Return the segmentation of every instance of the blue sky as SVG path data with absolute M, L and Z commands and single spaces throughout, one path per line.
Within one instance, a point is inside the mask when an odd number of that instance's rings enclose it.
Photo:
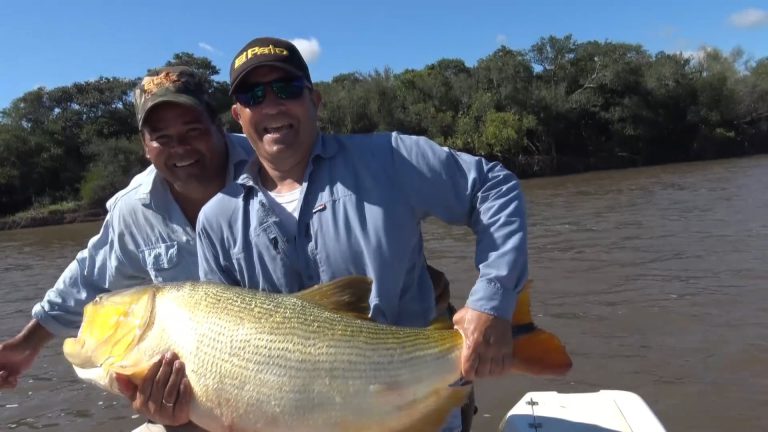
M 628 1 L 613 0 L 461 1 L 444 0 L 332 1 L 265 1 L 91 0 L 3 0 L 0 9 L 0 37 L 6 54 L 0 64 L 0 109 L 7 106 L 15 98 L 38 86 L 54 87 L 104 76 L 139 77 L 149 68 L 163 64 L 176 52 L 185 51 L 210 57 L 224 73 L 218 79 L 226 79 L 231 58 L 240 47 L 254 37 L 267 35 L 299 40 L 315 81 L 329 80 L 337 74 L 354 71 L 368 72 L 388 66 L 397 71 L 422 67 L 441 58 L 461 58 L 470 66 L 503 44 L 515 49 L 529 48 L 540 36 L 573 34 L 578 41 L 605 40 L 639 43 L 651 51 L 695 51 L 706 45 L 727 50 L 739 45 L 754 58 L 768 56 L 768 0 Z

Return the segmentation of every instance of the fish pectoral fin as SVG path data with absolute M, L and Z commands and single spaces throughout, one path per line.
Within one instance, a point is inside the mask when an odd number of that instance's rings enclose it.
M 332 311 L 364 319 L 368 319 L 370 312 L 370 306 L 369 302 L 372 286 L 372 279 L 362 276 L 347 276 L 335 280 L 325 284 L 320 284 L 292 295 L 298 298 L 313 303 Z
M 161 358 L 158 356 L 148 361 L 143 361 L 130 364 L 126 364 L 116 363 L 109 366 L 109 370 L 112 372 L 129 377 L 132 382 L 137 385 L 141 383 L 152 365 Z
M 468 385 L 466 386 L 438 388 L 420 401 L 415 401 L 408 409 L 408 415 L 412 416 L 412 420 L 404 424 L 399 428 L 392 431 L 395 432 L 422 432 L 439 431 L 447 420 L 450 413 L 455 409 L 463 405 L 467 400 L 472 387 Z

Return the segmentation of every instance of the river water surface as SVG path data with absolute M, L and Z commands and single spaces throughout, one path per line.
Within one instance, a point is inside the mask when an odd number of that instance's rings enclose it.
M 581 175 L 527 180 L 522 183 L 528 205 L 533 310 L 537 324 L 558 334 L 567 345 L 575 368 L 564 378 L 540 378 L 516 375 L 479 383 L 475 431 L 494 431 L 506 412 L 528 391 L 588 392 L 603 389 L 631 390 L 643 397 L 669 431 L 768 431 L 768 224 L 768 156 L 739 159 L 591 173 Z M 0 391 L 0 430 L 95 431 L 127 431 L 141 423 L 124 401 L 79 381 L 61 354 L 60 342 L 49 344 L 15 391 Z M 13 335 L 28 321 L 30 310 L 91 235 L 96 233 L 100 225 L 92 223 L 0 232 L 0 340 Z M 448 273 L 454 302 L 462 305 L 477 273 L 474 268 L 474 244 L 471 231 L 430 221 L 424 227 L 429 262 Z

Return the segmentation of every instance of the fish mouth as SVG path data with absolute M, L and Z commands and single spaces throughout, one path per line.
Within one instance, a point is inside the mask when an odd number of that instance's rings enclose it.
M 63 344 L 63 353 L 66 359 L 74 366 L 83 369 L 95 368 L 101 366 L 94 362 L 91 356 L 86 352 L 85 341 L 79 338 L 66 338 Z

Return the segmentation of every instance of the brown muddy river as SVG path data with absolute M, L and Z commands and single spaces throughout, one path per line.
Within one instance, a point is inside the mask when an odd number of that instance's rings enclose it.
M 530 220 L 530 255 L 534 314 L 539 325 L 557 333 L 567 345 L 575 363 L 572 372 L 564 378 L 539 378 L 515 375 L 479 384 L 475 431 L 494 431 L 505 414 L 527 391 L 546 390 L 574 393 L 616 388 L 636 392 L 645 399 L 669 431 L 768 431 L 768 266 L 768 156 L 750 158 L 615 171 L 523 181 Z M 79 381 L 63 358 L 59 342 L 49 344 L 15 391 L 0 391 L 0 430 L 93 431 L 129 431 L 141 422 L 124 401 Z M 0 232 L 0 340 L 13 335 L 28 321 L 30 310 L 100 224 L 82 224 Z M 429 261 L 446 272 L 451 281 L 454 301 L 461 306 L 475 277 L 473 239 L 470 231 L 429 221 L 424 228 Z

